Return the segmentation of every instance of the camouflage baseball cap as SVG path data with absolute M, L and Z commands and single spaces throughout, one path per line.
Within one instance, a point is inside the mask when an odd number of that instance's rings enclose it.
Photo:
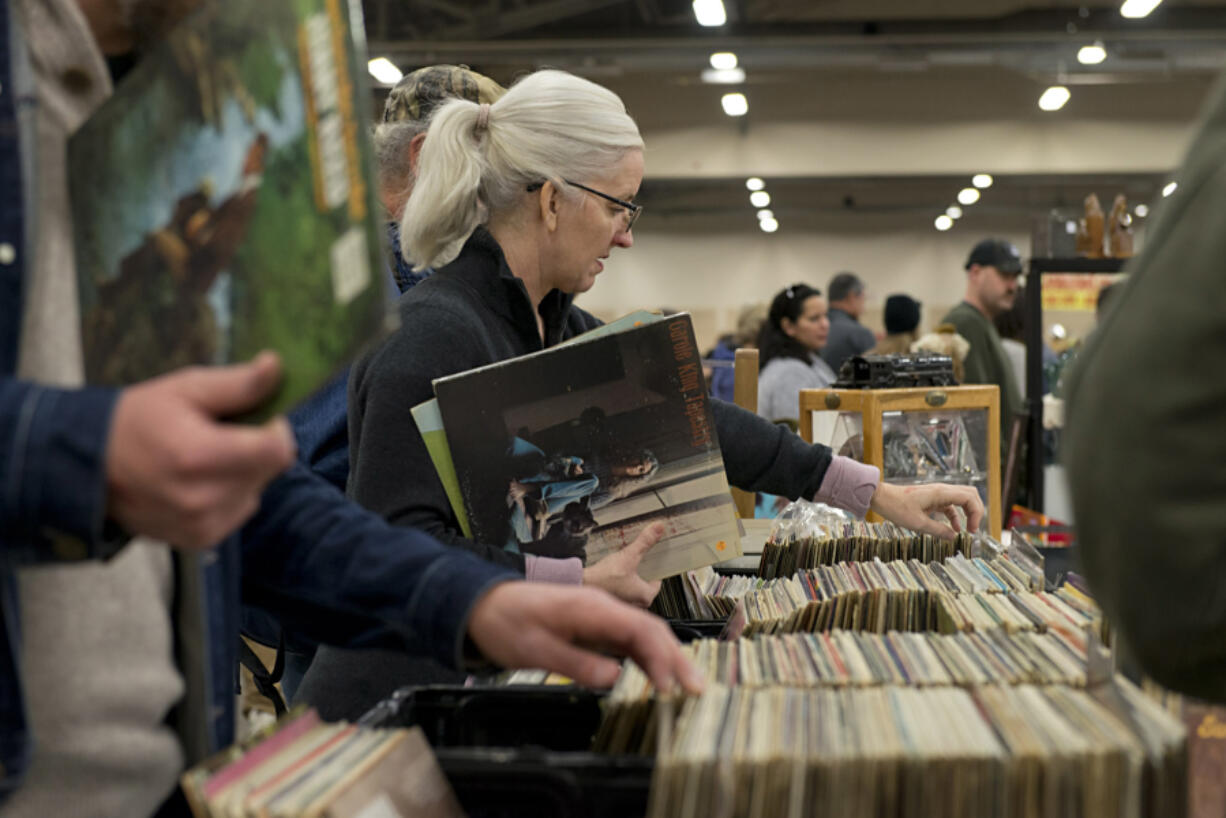
M 382 122 L 419 121 L 427 120 L 440 103 L 452 98 L 461 98 L 477 103 L 494 103 L 505 93 L 505 89 L 489 78 L 462 65 L 435 65 L 418 69 L 404 76 L 392 89 L 385 103 Z

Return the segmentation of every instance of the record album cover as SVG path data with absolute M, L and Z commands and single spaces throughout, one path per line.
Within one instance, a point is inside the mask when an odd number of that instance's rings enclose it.
M 628 545 L 649 523 L 665 522 L 666 537 L 643 557 L 639 574 L 652 580 L 740 555 L 739 533 L 689 315 L 634 322 L 622 331 L 603 332 L 540 352 L 434 381 L 435 389 L 468 518 L 476 540 L 504 544 L 509 550 L 558 558 L 581 556 L 590 564 Z
M 283 410 L 321 385 L 387 324 L 380 224 L 373 185 L 362 27 L 359 0 L 210 0 L 139 61 L 108 100 L 69 141 L 69 160 L 86 377 L 90 383 L 124 385 L 185 365 L 239 362 L 268 347 L 280 353 L 286 373 L 282 391 L 268 411 Z

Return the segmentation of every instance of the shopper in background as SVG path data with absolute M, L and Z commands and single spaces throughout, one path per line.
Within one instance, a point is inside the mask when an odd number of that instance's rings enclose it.
M 716 345 L 706 357 L 713 361 L 727 362 L 727 365 L 713 367 L 708 378 L 710 394 L 714 397 L 730 402 L 734 401 L 734 391 L 735 381 L 733 364 L 737 348 L 756 348 L 757 342 L 761 327 L 766 318 L 768 307 L 763 303 L 744 306 L 739 312 L 735 331 L 720 338 Z
M 892 294 L 886 298 L 883 312 L 884 324 L 887 335 L 871 350 L 871 354 L 881 355 L 900 354 L 910 354 L 912 345 L 918 338 L 918 330 L 921 314 L 921 303 L 905 294 Z
M 1020 287 L 1010 308 L 996 314 L 993 319 L 993 324 L 1000 338 L 1002 347 L 1009 362 L 1019 394 L 1025 397 L 1026 391 L 1025 381 L 1026 373 L 1025 319 L 1024 293 Z
M 415 178 L 418 159 L 430 117 L 441 102 L 453 98 L 465 98 L 477 103 L 493 103 L 506 91 L 490 78 L 462 66 L 433 65 L 407 73 L 391 90 L 385 102 L 381 123 L 373 131 L 378 177 L 378 193 L 387 217 L 388 256 L 391 267 L 391 277 L 401 294 L 433 273 L 429 268 L 414 268 L 404 257 L 400 243 L 400 221 Z M 348 368 L 330 385 L 289 415 L 299 449 L 299 459 L 341 490 L 345 490 L 349 468 L 347 409 Z
M 1226 124 L 1226 85 L 1219 79 L 1176 179 L 1180 186 L 1151 216 L 1142 252 L 1127 264 L 1128 279 L 1111 290 L 1108 307 L 1066 377 L 1067 420 L 1063 446 L 1082 561 L 1095 597 L 1146 675 L 1168 688 L 1219 703 L 1226 702 L 1226 377 L 1222 377 L 1226 351 L 1226 277 L 1222 272 L 1226 235 L 1219 224 L 1226 205 L 1226 144 L 1220 139 Z
M 951 324 L 971 345 L 964 363 L 964 384 L 996 384 L 1000 391 L 1001 450 L 1007 449 L 1014 416 L 1023 410 L 1023 402 L 1014 371 L 993 321 L 1000 314 L 1012 308 L 1017 296 L 1022 269 L 1020 255 L 1012 244 L 1002 239 L 988 238 L 977 243 L 969 254 L 965 267 L 967 280 L 964 299 L 942 319 L 942 324 Z
M 1012 306 L 1007 310 L 998 314 L 993 322 L 1000 336 L 1002 344 L 1015 374 L 1020 394 L 1025 398 L 1027 393 L 1026 380 L 1027 354 L 1026 339 L 1026 326 L 1027 320 L 1024 288 L 1019 288 Z M 1048 368 L 1057 361 L 1058 356 L 1044 339 L 1041 345 L 1042 386 L 1043 394 L 1050 392 Z
M 820 355 L 827 341 L 829 326 L 826 303 L 819 290 L 804 284 L 794 284 L 779 292 L 771 302 L 767 320 L 763 325 L 759 338 L 760 370 L 758 393 L 758 414 L 769 420 L 797 422 L 799 411 L 799 391 L 803 389 L 818 389 L 830 386 L 836 379 L 836 374 Z
M 911 349 L 914 354 L 929 353 L 951 357 L 954 380 L 960 384 L 964 382 L 964 362 L 970 350 L 970 343 L 957 332 L 953 325 L 947 323 L 938 325 L 930 332 L 918 338 L 912 345 Z
M 831 279 L 828 287 L 829 305 L 828 313 L 829 329 L 827 341 L 820 355 L 836 374 L 845 360 L 850 357 L 866 353 L 876 345 L 877 340 L 872 331 L 860 324 L 859 320 L 863 313 L 866 297 L 864 283 L 852 272 L 840 272 Z
M 378 178 L 378 196 L 385 210 L 390 278 L 401 295 L 433 272 L 428 268 L 414 269 L 403 256 L 400 244 L 400 219 L 413 185 L 418 159 L 430 117 L 441 102 L 458 97 L 485 104 L 497 100 L 506 90 L 492 80 L 463 66 L 433 65 L 407 73 L 392 89 L 386 99 L 381 122 L 373 131 Z M 343 493 L 349 475 L 349 449 L 347 403 L 348 367 L 327 386 L 291 412 L 289 418 L 298 446 L 299 459 Z M 284 670 L 280 685 L 287 699 L 293 699 L 318 645 L 286 636 L 259 611 L 244 610 L 244 633 L 269 646 L 284 647 Z
M 0 811 L 5 816 L 151 815 L 175 788 L 180 769 L 232 740 L 239 602 L 263 603 L 285 622 L 320 640 L 393 645 L 459 663 L 475 657 L 516 666 L 549 664 L 598 686 L 613 681 L 617 664 L 578 646 L 592 644 L 641 655 L 665 684 L 689 680 L 688 667 L 665 625 L 592 589 L 534 588 L 495 567 L 442 547 L 420 533 L 392 528 L 354 505 L 293 460 L 293 441 L 283 418 L 262 427 L 232 426 L 217 420 L 259 406 L 275 388 L 280 369 L 271 355 L 244 366 L 186 370 L 122 390 L 81 388 L 80 342 L 75 324 L 76 276 L 66 178 L 65 140 L 112 91 L 104 53 L 127 65 L 195 2 L 76 0 L 20 0 L 0 6 L 0 241 L 13 249 L 0 271 L 0 708 Z M 255 511 L 239 548 L 233 544 L 196 557 Z M 127 542 L 130 534 L 157 537 L 179 545 L 175 551 L 150 540 Z

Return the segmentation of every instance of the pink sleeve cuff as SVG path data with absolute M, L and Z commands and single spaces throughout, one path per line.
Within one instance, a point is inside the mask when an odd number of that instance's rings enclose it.
M 813 500 L 828 504 L 850 511 L 858 517 L 863 518 L 869 509 L 871 499 L 880 480 L 880 472 L 877 467 L 861 463 L 849 457 L 834 456 Z
M 582 585 L 583 571 L 583 562 L 578 557 L 562 559 L 543 557 L 525 554 L 525 571 L 526 579 L 530 581 L 575 585 Z

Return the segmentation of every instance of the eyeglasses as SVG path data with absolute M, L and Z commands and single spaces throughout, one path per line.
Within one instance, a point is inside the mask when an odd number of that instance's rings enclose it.
M 627 219 L 624 231 L 630 232 L 644 209 L 641 205 L 615 197 L 579 183 L 564 179 L 567 184 L 599 197 L 624 209 Z M 539 190 L 544 183 L 535 183 L 527 187 L 528 192 Z

